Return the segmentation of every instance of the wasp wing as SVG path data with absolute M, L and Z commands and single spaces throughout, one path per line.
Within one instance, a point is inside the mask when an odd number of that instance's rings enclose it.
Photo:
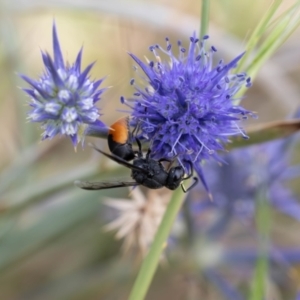
M 137 182 L 133 181 L 130 182 L 126 181 L 104 181 L 94 182 L 80 181 L 78 180 L 74 182 L 74 185 L 83 189 L 88 190 L 98 190 L 116 188 L 127 187 L 131 186 L 135 186 L 139 185 Z
M 95 150 L 99 152 L 117 163 L 118 163 L 128 168 L 137 170 L 145 174 L 149 173 L 148 172 L 148 171 L 144 169 L 134 165 L 130 163 L 118 156 L 111 154 L 109 154 L 96 147 L 96 146 L 91 143 L 89 143 L 89 147 L 90 146 Z

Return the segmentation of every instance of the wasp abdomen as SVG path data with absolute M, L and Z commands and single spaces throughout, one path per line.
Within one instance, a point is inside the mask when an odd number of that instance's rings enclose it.
M 126 117 L 120 119 L 113 124 L 111 125 L 108 136 L 108 145 L 110 150 L 113 154 L 122 158 L 127 161 L 134 159 L 135 155 L 130 142 L 130 134 L 128 122 L 128 118 Z

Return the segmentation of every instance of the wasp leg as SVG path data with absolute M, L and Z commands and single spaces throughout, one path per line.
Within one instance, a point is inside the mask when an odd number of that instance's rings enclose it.
M 139 131 L 140 127 L 140 122 L 137 122 L 137 123 L 132 132 L 132 136 L 136 135 L 134 134 L 137 133 Z
M 163 158 L 158 160 L 160 161 L 158 162 L 163 162 L 163 161 L 171 163 L 168 165 L 167 171 L 166 169 L 167 173 L 169 171 L 176 160 L 176 158 L 171 159 Z
M 182 184 L 184 183 L 181 183 L 181 187 L 184 193 L 186 193 L 196 186 L 198 182 L 198 178 L 197 177 L 193 177 L 194 182 L 186 189 L 184 185 Z M 183 180 L 187 179 L 189 178 L 186 178 Z
M 176 160 L 176 159 L 179 155 L 180 154 L 176 154 L 172 159 L 163 158 L 159 160 L 159 162 L 166 161 L 166 162 L 170 162 L 169 166 L 168 167 L 167 171 L 169 171 L 172 166 Z M 190 162 L 191 169 L 192 167 L 191 162 L 187 161 L 189 164 Z
M 194 172 L 193 164 L 189 161 L 184 161 L 190 165 L 190 174 L 186 175 L 188 176 L 182 179 L 185 180 L 186 180 L 192 177 Z
M 138 150 L 137 154 L 139 158 L 143 157 L 142 148 L 140 140 L 136 137 L 136 139 L 135 137 L 138 146 Z
M 185 192 L 185 193 L 192 189 L 193 187 L 197 185 L 198 181 L 198 178 L 197 177 L 193 177 L 194 182 L 186 189 L 183 184 L 182 182 L 181 185 L 183 192 Z M 186 161 L 190 166 L 190 173 L 186 176 L 188 177 L 183 178 L 183 182 L 184 181 L 192 177 L 194 172 L 194 170 L 192 162 L 188 161 Z
M 174 161 L 174 160 L 163 158 L 158 160 L 160 162 L 166 161 L 167 162 L 173 163 Z

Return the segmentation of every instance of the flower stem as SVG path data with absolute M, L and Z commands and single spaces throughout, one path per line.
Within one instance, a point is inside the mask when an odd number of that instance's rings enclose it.
M 269 235 L 270 235 L 271 223 L 270 209 L 267 197 L 267 191 L 263 188 L 259 192 L 256 199 L 257 203 L 256 214 L 256 224 L 260 239 L 258 254 L 258 258 L 256 264 L 253 277 L 249 300 L 264 299 L 266 296 L 266 283 L 268 276 L 268 255 L 270 246 Z
M 202 37 L 208 33 L 209 20 L 210 2 L 209 0 L 202 0 L 201 13 L 201 20 L 200 37 L 199 36 L 200 40 Z
M 133 288 L 129 297 L 129 300 L 143 300 L 148 290 L 153 277 L 156 270 L 166 241 L 168 237 L 176 217 L 181 207 L 183 202 L 184 196 L 181 189 L 177 189 L 173 194 L 169 204 L 157 232 L 152 245 L 150 249 L 148 254 L 143 262 L 138 275 L 135 281 Z

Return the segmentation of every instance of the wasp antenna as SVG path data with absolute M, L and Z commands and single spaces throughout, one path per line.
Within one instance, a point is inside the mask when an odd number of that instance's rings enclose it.
M 142 148 L 140 140 L 136 137 L 135 139 L 138 145 L 139 151 L 142 152 Z
M 139 139 L 136 137 L 135 138 L 138 145 L 138 150 L 139 148 L 138 153 L 138 157 L 142 158 L 141 157 L 143 156 L 141 143 Z M 149 148 L 148 152 L 150 150 Z

